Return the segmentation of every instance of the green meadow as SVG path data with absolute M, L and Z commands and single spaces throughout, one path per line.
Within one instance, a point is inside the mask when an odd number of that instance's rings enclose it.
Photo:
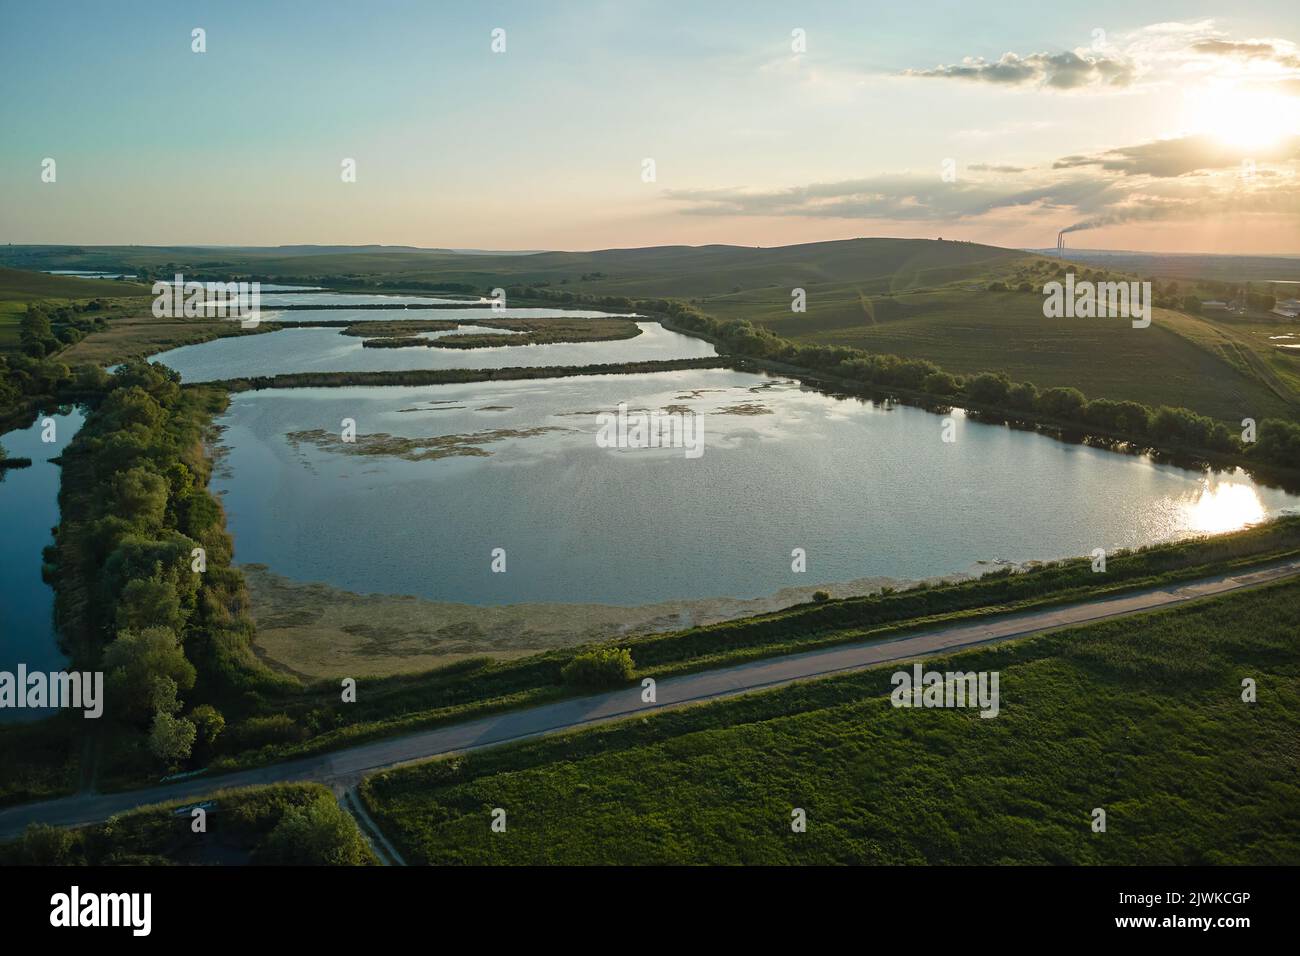
M 1300 762 L 1294 719 L 1300 700 L 1300 583 L 1286 583 L 1173 609 L 926 660 L 926 669 L 1000 672 L 1001 713 L 985 720 L 974 710 L 894 708 L 888 699 L 892 666 L 528 743 L 443 759 L 372 776 L 362 790 L 377 823 L 412 864 L 836 864 L 1300 864 Z M 1258 702 L 1242 701 L 1242 679 L 1257 681 Z M 505 808 L 507 832 L 492 832 L 490 813 Z M 794 809 L 806 812 L 806 833 L 791 829 Z M 1106 832 L 1093 832 L 1095 808 L 1106 811 Z

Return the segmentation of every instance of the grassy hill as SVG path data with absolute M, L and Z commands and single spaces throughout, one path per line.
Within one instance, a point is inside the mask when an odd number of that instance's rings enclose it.
M 881 291 L 947 282 L 966 276 L 987 275 L 1000 264 L 1026 257 L 1023 252 L 976 244 L 899 239 L 859 239 L 767 248 L 718 245 L 696 247 L 672 246 L 575 252 L 547 252 L 524 255 L 464 255 L 441 251 L 361 247 L 348 251 L 304 251 L 302 247 L 250 249 L 163 247 L 10 247 L 0 251 L 0 263 L 23 268 L 134 269 L 145 268 L 194 272 L 224 270 L 295 278 L 350 275 L 382 278 L 389 284 L 402 280 L 568 284 L 580 290 L 612 294 L 683 297 L 729 293 L 736 289 L 866 280 Z
M 123 297 L 148 295 L 149 287 L 135 282 L 112 280 L 87 279 L 0 267 L 0 351 L 16 348 L 18 344 L 18 323 L 30 302 L 46 302 L 53 306 L 63 306 L 75 301 L 83 301 L 97 298 L 112 299 Z
M 0 268 L 0 301 L 70 300 L 139 295 L 149 294 L 149 287 L 136 282 L 98 279 L 86 279 L 72 276 L 54 275 L 8 268 Z
M 1170 310 L 1156 309 L 1149 329 L 1135 329 L 1124 319 L 1045 319 L 1040 293 L 974 291 L 957 288 L 888 297 L 850 297 L 837 290 L 811 291 L 807 314 L 791 315 L 788 301 L 771 296 L 746 296 L 753 308 L 736 308 L 732 301 L 708 303 L 702 307 L 713 313 L 735 318 L 747 313 L 783 337 L 927 359 L 954 373 L 967 374 L 990 370 L 1006 372 L 1014 381 L 1032 381 L 1040 387 L 1073 386 L 1091 397 L 1125 398 L 1151 405 L 1181 405 L 1224 420 L 1237 421 L 1244 417 L 1293 416 L 1295 388 L 1256 355 L 1260 347 L 1269 352 L 1265 339 L 1252 339 L 1227 326 Z M 1296 357 L 1283 354 L 1272 357 L 1285 362 Z

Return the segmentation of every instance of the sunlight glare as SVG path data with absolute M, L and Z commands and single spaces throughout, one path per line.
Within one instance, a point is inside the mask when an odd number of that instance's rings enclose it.
M 1300 129 L 1300 100 L 1273 90 L 1221 84 L 1188 92 L 1185 104 L 1187 124 L 1191 130 L 1215 138 L 1227 146 L 1245 149 L 1255 149 L 1270 146 Z
M 1183 504 L 1184 518 L 1188 529 L 1196 532 L 1213 533 L 1237 530 L 1262 520 L 1267 512 L 1256 490 L 1251 485 L 1227 482 L 1212 486 L 1207 481 L 1191 499 Z

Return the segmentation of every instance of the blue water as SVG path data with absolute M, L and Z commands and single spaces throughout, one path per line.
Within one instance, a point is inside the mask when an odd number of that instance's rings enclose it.
M 297 372 L 331 372 L 463 368 L 487 368 L 588 365 L 714 356 L 716 352 L 711 343 L 664 329 L 659 323 L 641 322 L 642 333 L 634 338 L 610 341 L 539 344 L 469 349 L 452 349 L 431 347 L 391 348 L 364 348 L 360 337 L 344 335 L 338 328 L 289 329 L 250 336 L 232 337 L 174 349 L 151 358 L 178 371 L 185 382 L 193 382 Z
M 60 454 L 80 428 L 84 417 L 80 410 L 49 416 L 55 421 L 55 443 L 41 442 L 41 418 L 29 428 L 5 433 L 0 440 L 10 457 L 30 457 L 34 464 L 29 468 L 5 470 L 0 485 L 0 502 L 4 531 L 0 538 L 0 670 L 13 672 L 20 661 L 31 671 L 59 670 L 68 660 L 59 649 L 53 622 L 54 591 L 41 579 L 42 549 L 53 541 L 51 531 L 59 522 L 58 495 L 61 469 L 47 460 Z M 44 714 L 42 710 L 0 708 L 0 722 L 33 719 Z
M 943 417 L 915 408 L 831 397 L 788 382 L 728 370 L 691 371 L 421 387 L 270 390 L 237 394 L 222 421 L 227 456 L 213 486 L 223 496 L 239 562 L 262 562 L 279 574 L 362 592 L 418 595 L 437 600 L 490 604 L 545 601 L 630 605 L 682 598 L 766 596 L 785 587 L 883 577 L 914 579 L 974 570 L 981 561 L 1047 560 L 1238 528 L 1300 505 L 1300 498 L 1258 485 L 1240 471 L 1209 475 L 952 415 L 956 442 L 942 441 Z M 688 409 L 704 417 L 704 454 L 689 460 L 680 449 L 610 449 L 597 446 L 597 414 L 622 402 L 632 409 Z M 344 453 L 341 447 L 287 436 L 318 429 L 337 437 L 343 418 L 354 418 L 359 436 L 458 436 L 483 454 L 418 461 Z M 507 549 L 507 573 L 490 572 L 493 548 Z M 791 571 L 792 549 L 806 549 L 807 573 Z

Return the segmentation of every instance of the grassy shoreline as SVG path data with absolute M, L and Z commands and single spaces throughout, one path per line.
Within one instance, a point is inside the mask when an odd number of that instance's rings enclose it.
M 1079 602 L 1094 597 L 1113 596 L 1252 567 L 1300 555 L 1300 518 L 1288 518 L 1242 532 L 1144 549 L 1109 557 L 1104 583 L 1096 581 L 1088 558 L 1045 565 L 1034 570 L 996 572 L 975 580 L 821 603 L 813 602 L 749 618 L 595 645 L 576 645 L 506 661 L 473 658 L 427 672 L 357 680 L 364 692 L 347 712 L 348 721 L 303 740 L 220 757 L 210 766 L 215 771 L 234 770 L 312 754 L 585 693 L 585 689 L 567 685 L 560 674 L 567 663 L 596 646 L 628 648 L 637 666 L 637 678 L 653 675 L 656 679 L 847 643 L 885 640 L 951 623 L 976 621 L 983 617 Z M 281 712 L 296 723 L 320 719 L 329 700 L 337 696 L 337 684 L 324 679 L 307 686 L 297 698 L 280 700 Z

